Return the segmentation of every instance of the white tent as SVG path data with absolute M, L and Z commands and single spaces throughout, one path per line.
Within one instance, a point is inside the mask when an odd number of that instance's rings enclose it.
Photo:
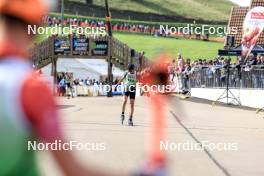
M 107 72 L 108 64 L 104 59 L 79 59 L 75 58 L 71 59 L 65 58 L 59 58 L 57 64 L 57 72 L 72 72 L 74 76 L 74 78 L 85 79 L 89 78 L 90 79 L 94 79 L 99 80 L 101 76 L 102 77 L 106 77 L 107 76 Z M 113 74 L 114 78 L 118 77 L 122 77 L 123 74 L 124 76 L 124 71 L 114 66 L 113 67 Z M 47 76 L 51 75 L 51 64 L 50 64 L 45 67 L 41 69 L 42 73 Z

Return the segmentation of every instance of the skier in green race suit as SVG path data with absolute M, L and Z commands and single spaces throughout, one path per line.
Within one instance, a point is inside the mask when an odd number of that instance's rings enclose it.
M 122 106 L 121 121 L 122 125 L 123 125 L 125 118 L 125 111 L 128 98 L 130 98 L 131 109 L 128 121 L 128 125 L 131 126 L 135 125 L 133 123 L 133 121 L 134 109 L 136 93 L 137 75 L 134 64 L 129 64 L 128 67 L 128 71 L 126 72 L 125 73 L 121 80 L 119 81 L 117 85 L 119 85 L 122 81 L 124 84 L 124 89 L 125 89 L 123 105 Z

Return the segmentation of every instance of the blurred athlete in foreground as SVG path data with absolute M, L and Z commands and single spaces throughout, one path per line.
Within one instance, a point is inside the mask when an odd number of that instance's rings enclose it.
M 32 141 L 35 139 L 48 143 L 52 143 L 56 140 L 63 140 L 63 136 L 59 127 L 58 120 L 58 116 L 55 105 L 54 100 L 50 91 L 44 83 L 38 79 L 31 69 L 27 52 L 32 42 L 32 36 L 27 35 L 27 29 L 28 25 L 39 24 L 41 17 L 48 11 L 48 4 L 45 4 L 44 0 L 0 0 L 0 147 L 0 176 L 35 176 L 39 175 L 35 158 L 35 152 L 32 150 L 28 150 L 28 141 Z M 78 176 L 107 176 L 111 175 L 116 176 L 120 174 L 115 173 L 111 174 L 108 170 L 107 174 L 79 166 L 70 151 L 62 150 L 50 150 L 65 175 Z

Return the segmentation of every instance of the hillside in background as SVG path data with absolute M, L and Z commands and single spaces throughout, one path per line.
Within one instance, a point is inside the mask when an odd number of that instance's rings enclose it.
M 147 13 L 160 15 L 177 16 L 184 18 L 201 21 L 221 22 L 223 23 L 228 21 L 229 16 L 231 8 L 234 4 L 227 0 L 124 0 L 109 0 L 109 2 L 111 9 L 116 10 L 134 12 L 143 13 Z M 94 5 L 100 7 L 104 7 L 104 0 L 93 0 Z M 67 0 L 65 1 L 78 2 L 85 3 L 87 0 Z M 78 12 L 80 14 L 82 13 Z

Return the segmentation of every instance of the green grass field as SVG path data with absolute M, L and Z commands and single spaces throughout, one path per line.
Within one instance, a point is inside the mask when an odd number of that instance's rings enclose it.
M 224 43 L 193 40 L 185 39 L 181 38 L 179 39 L 154 37 L 152 36 L 148 36 L 136 34 L 132 34 L 114 33 L 114 37 L 115 37 L 137 51 L 142 51 L 142 50 L 146 52 L 146 56 L 150 59 L 154 58 L 158 55 L 163 52 L 167 52 L 168 53 L 174 57 L 176 57 L 178 53 L 182 53 L 183 57 L 192 59 L 192 60 L 201 58 L 204 59 L 208 59 L 213 58 L 217 56 L 218 50 L 223 48 L 223 44 Z
M 140 12 L 160 14 L 167 15 L 178 15 L 194 19 L 201 19 L 211 21 L 227 21 L 231 10 L 231 8 L 234 4 L 227 0 L 125 0 L 127 1 L 121 0 L 109 0 L 110 7 L 115 9 L 124 10 L 128 10 Z M 93 0 L 94 4 L 101 6 L 104 6 L 104 0 Z M 69 0 L 73 1 L 85 2 L 85 0 Z

